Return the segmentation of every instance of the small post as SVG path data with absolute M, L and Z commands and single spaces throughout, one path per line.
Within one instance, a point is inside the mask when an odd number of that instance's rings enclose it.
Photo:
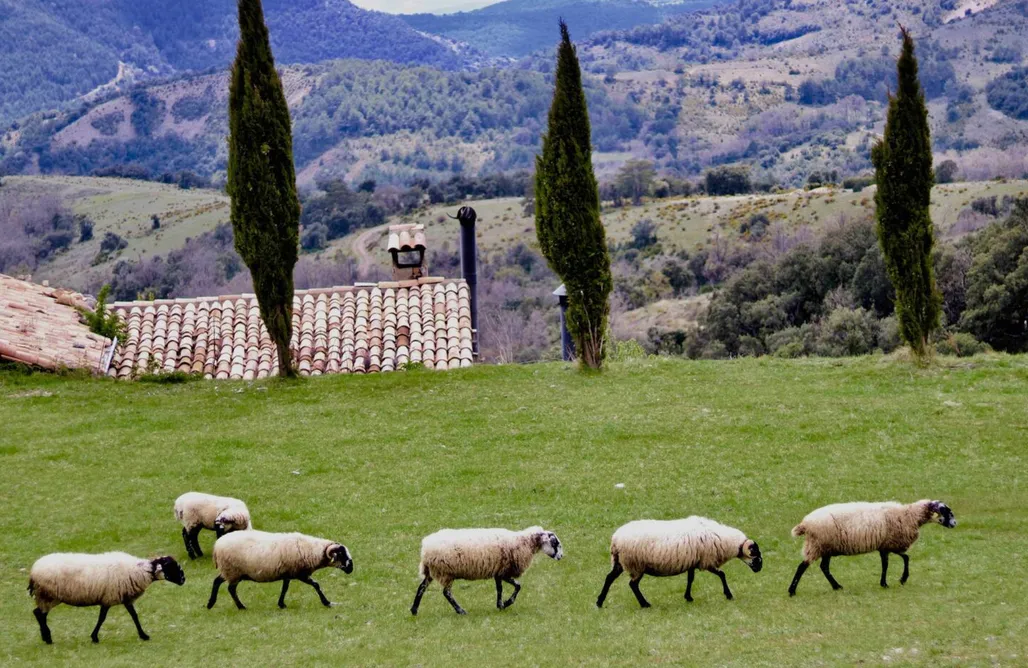
M 566 314 L 568 306 L 567 294 L 565 285 L 561 284 L 552 294 L 558 297 L 558 301 L 560 309 L 561 348 L 563 361 L 567 362 L 574 361 L 575 353 L 574 343 L 568 331 L 567 327 Z

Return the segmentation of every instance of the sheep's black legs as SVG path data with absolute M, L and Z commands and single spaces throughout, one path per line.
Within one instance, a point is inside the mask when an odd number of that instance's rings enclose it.
M 239 610 L 243 610 L 246 609 L 244 605 L 240 600 L 237 595 L 236 590 L 238 586 L 239 582 L 233 582 L 228 585 L 228 589 L 229 593 L 236 605 Z
M 188 534 L 192 544 L 192 551 L 195 556 L 194 558 L 199 558 L 203 556 L 198 537 L 202 529 L 201 525 L 192 529 Z
M 52 638 L 50 630 L 47 623 L 47 613 L 42 611 L 41 609 L 37 607 L 32 611 L 39 625 L 42 639 L 46 644 L 52 644 Z
M 423 596 L 432 579 L 431 577 L 426 576 L 418 587 L 414 601 L 410 610 L 412 615 L 416 616 Z
M 501 609 L 505 609 L 513 605 L 521 589 L 521 586 L 519 582 L 512 578 L 504 578 L 504 581 L 513 586 L 514 590 L 509 599 L 504 602 Z
M 191 559 L 195 559 L 196 557 L 189 532 L 183 527 L 182 530 L 182 535 L 188 557 Z
M 138 616 L 132 603 L 127 601 L 124 604 L 124 605 L 136 627 L 139 638 L 144 641 L 148 641 L 150 638 L 144 631 L 141 626 Z
M 685 593 L 685 600 L 688 602 L 693 602 L 693 598 L 691 594 L 691 590 L 693 583 L 695 575 L 695 569 L 689 569 L 687 575 L 687 587 Z
M 833 577 L 830 572 L 830 565 L 831 555 L 825 555 L 821 560 L 820 567 L 826 578 L 834 590 L 842 589 L 842 587 Z
M 613 566 L 606 578 L 602 589 L 597 599 L 596 604 L 599 609 L 603 604 L 611 586 L 616 579 L 625 571 L 619 562 L 615 561 Z
M 209 600 L 207 604 L 207 608 L 209 609 L 213 608 L 216 602 L 220 586 L 226 581 L 219 575 L 214 579 L 211 594 Z
M 643 595 L 639 587 L 639 582 L 643 576 L 641 575 L 630 580 L 629 585 L 641 607 L 646 608 L 650 607 L 650 605 Z
M 503 581 L 501 577 L 495 575 L 494 579 L 496 588 L 496 605 L 498 609 L 503 610 L 504 608 L 502 594 L 502 583 Z
M 716 575 L 720 578 L 723 588 L 723 592 L 727 600 L 732 600 L 733 596 L 731 591 L 728 585 L 725 573 L 723 571 L 716 569 L 712 569 L 708 571 Z
M 887 577 L 889 554 L 887 550 L 880 550 L 881 563 L 882 567 L 880 583 L 881 587 L 886 588 L 888 587 L 887 581 Z
M 92 642 L 97 643 L 99 642 L 99 631 L 106 619 L 109 610 L 109 606 L 100 606 L 100 610 L 98 620 L 91 634 L 91 638 Z
M 299 581 L 309 585 L 314 588 L 319 597 L 322 604 L 326 607 L 331 607 L 332 603 L 327 598 L 322 591 L 318 583 L 308 576 L 301 578 L 297 578 Z
M 789 595 L 794 597 L 799 582 L 805 572 L 809 567 L 809 563 L 805 561 L 800 563 L 797 569 L 792 582 L 789 588 Z
M 904 553 L 898 553 L 903 560 L 904 564 L 904 568 L 903 573 L 900 580 L 901 585 L 907 581 L 909 577 L 909 556 Z
M 447 585 L 443 590 L 443 594 L 446 599 L 451 605 L 454 609 L 457 614 L 463 615 L 467 614 L 466 612 L 459 604 L 452 595 L 451 589 L 451 585 Z
M 278 602 L 278 606 L 282 609 L 286 608 L 285 599 L 286 594 L 288 590 L 290 580 L 288 578 L 284 578 L 282 583 L 282 587 L 280 595 Z

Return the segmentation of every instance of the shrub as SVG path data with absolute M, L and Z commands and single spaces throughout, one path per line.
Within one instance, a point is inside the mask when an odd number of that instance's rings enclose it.
M 127 245 L 127 241 L 125 240 L 118 234 L 108 231 L 101 242 L 101 252 L 109 254 L 124 249 Z
M 935 345 L 937 354 L 960 357 L 971 357 L 977 354 L 992 351 L 991 347 L 987 344 L 979 341 L 972 335 L 964 332 L 957 332 L 949 334 Z
M 88 242 L 93 239 L 93 234 L 94 224 L 91 220 L 84 216 L 80 216 L 78 220 L 80 233 L 79 239 L 80 243 Z
M 320 223 L 316 223 L 304 229 L 301 239 L 301 246 L 305 251 L 312 252 L 324 249 L 327 245 L 328 239 L 328 227 Z
M 763 356 L 766 352 L 764 345 L 760 340 L 752 336 L 745 335 L 740 337 L 738 355 L 745 357 L 758 357 Z
M 641 359 L 647 357 L 647 352 L 639 342 L 634 339 L 621 340 L 615 339 L 608 331 L 607 346 L 607 359 L 612 362 L 622 362 L 630 360 Z
M 722 196 L 744 194 L 750 193 L 752 189 L 749 167 L 744 165 L 730 167 L 724 166 L 709 170 L 705 175 L 706 194 L 713 196 Z
M 110 284 L 105 284 L 97 297 L 95 309 L 91 312 L 87 310 L 81 311 L 90 330 L 94 333 L 109 339 L 118 339 L 124 342 L 126 335 L 125 325 L 116 313 L 107 311 L 106 303 L 110 293 Z
M 836 308 L 821 323 L 815 349 L 818 355 L 829 357 L 839 357 L 863 355 L 870 353 L 876 348 L 879 330 L 878 323 L 873 314 L 861 308 L 856 309 Z
M 986 88 L 987 100 L 991 107 L 1013 118 L 1024 120 L 1028 120 L 1028 67 L 1020 67 L 1012 70 L 989 83 Z
M 726 359 L 730 357 L 729 351 L 725 345 L 719 341 L 712 341 L 705 346 L 700 355 L 700 359 L 709 360 L 719 360 Z
M 877 339 L 878 348 L 884 353 L 888 354 L 899 348 L 902 343 L 899 330 L 899 324 L 896 316 L 889 316 L 878 321 L 879 329 Z

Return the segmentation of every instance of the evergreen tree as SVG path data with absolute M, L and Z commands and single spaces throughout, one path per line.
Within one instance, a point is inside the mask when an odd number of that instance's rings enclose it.
M 876 229 L 890 279 L 896 291 L 896 309 L 902 337 L 911 347 L 918 360 L 922 362 L 930 355 L 929 337 L 939 324 L 942 301 L 935 284 L 931 255 L 934 242 L 934 233 L 929 207 L 934 178 L 928 113 L 919 79 L 913 39 L 903 28 L 903 50 L 898 62 L 898 90 L 890 99 L 884 136 L 873 148 L 872 155 L 878 187 L 876 195 Z
M 559 47 L 554 96 L 549 114 L 547 134 L 543 138 L 542 154 L 537 158 L 536 183 L 536 230 L 542 251 L 552 269 L 565 283 L 568 300 L 567 324 L 581 362 L 587 367 L 597 369 L 602 366 L 612 280 L 604 228 L 601 224 L 599 194 L 591 160 L 591 129 L 576 49 L 571 42 L 567 25 L 560 21 L 562 41 Z
M 240 39 L 231 76 L 229 102 L 230 133 L 228 171 L 228 192 L 231 197 L 231 214 L 236 250 L 249 268 L 263 321 L 277 349 L 280 376 L 294 376 L 289 345 L 292 332 L 293 269 L 298 257 L 300 206 L 296 191 L 290 118 L 282 83 L 276 71 L 260 0 L 239 0 Z

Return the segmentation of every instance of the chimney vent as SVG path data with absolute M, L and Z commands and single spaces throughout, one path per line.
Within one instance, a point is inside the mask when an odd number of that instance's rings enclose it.
M 423 225 L 397 225 L 389 227 L 389 234 L 388 249 L 392 257 L 393 265 L 393 280 L 404 280 L 416 279 L 427 276 L 426 253 L 426 237 Z

